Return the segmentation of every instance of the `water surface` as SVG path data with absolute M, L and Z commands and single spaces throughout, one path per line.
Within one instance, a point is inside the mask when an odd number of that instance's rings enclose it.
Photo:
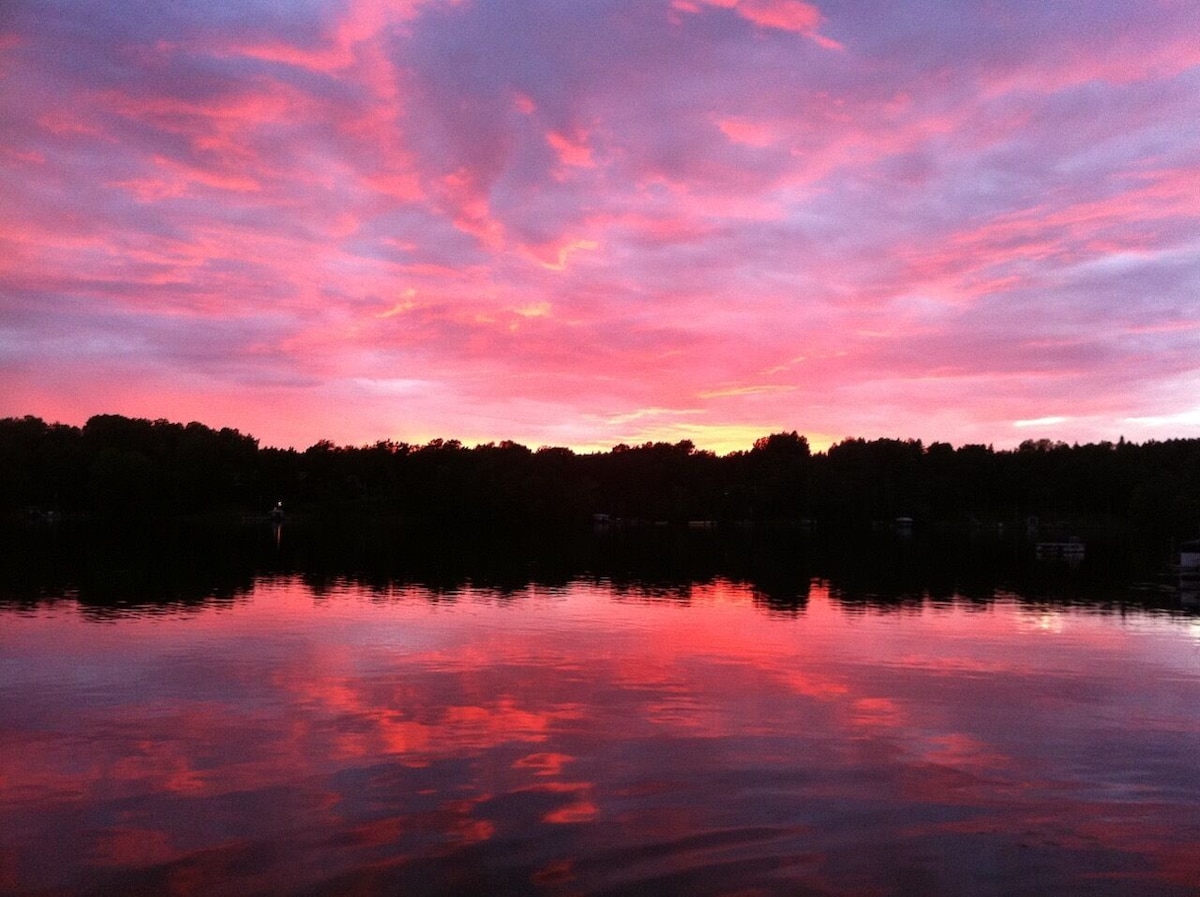
M 787 596 L 724 574 L 666 584 L 596 575 L 495 587 L 461 579 L 447 586 L 271 572 L 200 598 L 95 605 L 70 591 L 0 605 L 0 892 L 15 894 L 693 894 L 1193 895 L 1200 880 L 1200 620 L 1184 611 L 1059 601 L 996 587 L 989 593 L 863 597 L 818 576 L 788 586 Z

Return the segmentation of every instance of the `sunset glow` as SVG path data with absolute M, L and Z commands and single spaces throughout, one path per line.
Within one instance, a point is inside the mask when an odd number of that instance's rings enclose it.
M 689 439 L 718 453 L 745 448 L 767 432 L 798 430 L 818 449 L 847 436 L 917 438 L 1010 447 L 1026 439 L 1141 440 L 1200 435 L 1200 55 L 1195 0 L 1060 6 L 1016 0 L 986 6 L 866 5 L 838 0 L 582 0 L 573 3 L 460 0 L 246 0 L 235 4 L 14 0 L 0 14 L 0 416 L 34 415 L 75 425 L 100 412 L 234 427 L 277 446 L 450 438 L 605 450 L 618 443 Z

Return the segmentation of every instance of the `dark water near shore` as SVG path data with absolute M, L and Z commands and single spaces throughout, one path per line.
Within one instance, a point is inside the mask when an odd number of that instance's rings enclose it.
M 925 894 L 1194 895 L 1200 882 L 1200 616 L 1168 594 L 1143 590 L 1157 563 L 1093 551 L 1078 567 L 1036 563 L 1020 542 L 664 533 L 486 539 L 368 530 L 307 531 L 285 529 L 25 532 L 6 540 L 0 579 L 0 892 L 8 894 Z

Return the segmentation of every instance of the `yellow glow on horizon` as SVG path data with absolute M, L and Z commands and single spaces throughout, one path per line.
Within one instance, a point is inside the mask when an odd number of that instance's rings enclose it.
M 795 391 L 798 387 L 794 385 L 749 385 L 751 386 L 735 387 L 697 393 L 700 398 L 711 398 L 730 397 Z
M 1013 421 L 1013 427 L 1023 428 L 1056 425 L 1068 421 L 1070 418 L 1063 416 L 1049 416 L 1040 418 Z
M 542 266 L 550 270 L 560 271 L 564 269 L 570 255 L 582 250 L 595 250 L 599 244 L 592 240 L 573 240 L 558 248 L 555 262 L 543 261 Z
M 551 306 L 549 302 L 538 302 L 513 309 L 516 314 L 527 318 L 548 317 L 551 313 Z
M 403 298 L 398 301 L 390 308 L 380 313 L 376 314 L 377 318 L 384 319 L 399 315 L 411 310 L 416 307 L 415 297 L 416 293 L 416 289 L 411 288 L 404 290 Z

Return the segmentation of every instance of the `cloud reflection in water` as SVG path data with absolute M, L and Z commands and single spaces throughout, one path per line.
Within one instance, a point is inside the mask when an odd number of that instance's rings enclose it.
M 1133 622 L 1065 606 L 1048 615 L 1007 599 L 981 609 L 952 604 L 900 612 L 842 605 L 816 580 L 805 603 L 785 616 L 758 602 L 753 588 L 723 578 L 691 587 L 681 602 L 587 581 L 502 595 L 479 587 L 435 604 L 419 586 L 374 593 L 355 585 L 320 598 L 298 578 L 260 580 L 245 602 L 95 623 L 68 602 L 3 615 L 0 700 L 0 881 L 5 891 L 360 894 L 527 893 L 995 893 L 1184 894 L 1200 877 L 1200 790 L 1195 637 L 1186 620 L 1147 614 Z

